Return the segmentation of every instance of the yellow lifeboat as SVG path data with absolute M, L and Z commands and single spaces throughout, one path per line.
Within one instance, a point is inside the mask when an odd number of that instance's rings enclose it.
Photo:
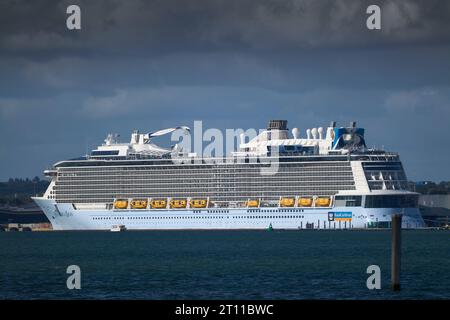
M 190 207 L 195 208 L 206 208 L 207 204 L 207 199 L 193 199 L 191 200 L 190 201 Z
M 298 202 L 298 206 L 301 207 L 311 207 L 313 202 L 313 201 L 311 197 L 302 197 L 300 198 L 299 198 Z
M 172 199 L 169 203 L 170 208 L 176 208 L 174 209 L 182 208 L 186 208 L 187 203 L 186 199 Z
M 152 199 L 152 201 L 150 203 L 150 207 L 153 209 L 162 209 L 167 207 L 167 203 L 166 199 Z
M 331 198 L 329 197 L 318 197 L 315 201 L 316 208 L 317 207 L 329 207 L 331 204 Z
M 295 203 L 295 198 L 281 198 L 280 201 L 280 207 L 294 207 Z
M 251 199 L 247 201 L 247 207 L 259 207 L 259 199 Z
M 128 200 L 120 199 L 118 199 L 114 201 L 114 208 L 117 209 L 126 209 L 128 206 Z
M 133 199 L 130 203 L 131 208 L 136 209 L 143 209 L 147 208 L 148 201 L 145 199 Z

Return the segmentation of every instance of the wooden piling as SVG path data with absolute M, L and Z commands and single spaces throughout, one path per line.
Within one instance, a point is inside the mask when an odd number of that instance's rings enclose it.
M 400 280 L 401 258 L 401 232 L 402 218 L 402 214 L 393 214 L 392 217 L 391 227 L 392 229 L 392 240 L 391 263 L 391 276 L 392 290 L 396 291 L 400 291 Z

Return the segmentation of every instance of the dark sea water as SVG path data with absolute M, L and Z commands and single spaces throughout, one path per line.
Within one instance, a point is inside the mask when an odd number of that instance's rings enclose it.
M 108 232 L 0 232 L 0 299 L 7 299 L 178 299 L 450 299 L 450 231 L 403 231 L 402 281 L 402 292 L 390 291 L 390 231 L 147 231 L 114 233 Z M 382 290 L 368 290 L 366 286 L 366 267 L 373 264 L 381 266 Z M 68 290 L 66 286 L 66 268 L 70 265 L 78 265 L 81 269 L 81 290 Z

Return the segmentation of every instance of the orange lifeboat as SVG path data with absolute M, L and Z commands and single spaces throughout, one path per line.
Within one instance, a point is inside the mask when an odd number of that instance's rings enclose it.
M 167 203 L 166 199 L 152 199 L 150 203 L 150 207 L 153 209 L 163 209 L 167 207 Z
M 294 207 L 295 203 L 295 198 L 281 198 L 280 201 L 280 207 Z
M 330 207 L 331 203 L 331 198 L 329 197 L 318 197 L 315 201 L 315 206 L 318 207 Z
M 131 208 L 136 209 L 143 209 L 147 208 L 148 201 L 145 199 L 133 199 L 130 203 Z
M 169 203 L 170 208 L 177 209 L 182 208 L 186 208 L 187 203 L 186 199 L 172 199 Z
M 114 201 L 114 209 L 126 209 L 128 206 L 128 200 L 122 199 L 118 199 Z
M 300 198 L 299 198 L 298 202 L 298 206 L 301 207 L 311 207 L 313 202 L 313 199 L 310 197 L 302 197 Z
M 195 208 L 206 208 L 207 204 L 207 199 L 193 199 L 191 200 L 190 201 L 190 207 Z
M 259 199 L 249 199 L 246 204 L 247 204 L 247 207 L 259 207 Z

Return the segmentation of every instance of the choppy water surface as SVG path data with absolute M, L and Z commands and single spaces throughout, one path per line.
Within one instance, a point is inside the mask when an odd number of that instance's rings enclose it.
M 390 231 L 147 231 L 114 233 L 101 232 L 0 232 L 0 299 L 65 299 L 69 298 L 130 299 L 383 299 L 450 299 L 450 231 L 418 231 L 403 231 L 402 282 L 402 291 L 394 294 L 390 289 Z M 366 268 L 371 264 L 379 265 L 382 273 L 382 289 L 369 291 L 366 287 Z M 66 268 L 70 265 L 78 265 L 81 269 L 81 290 L 68 290 L 66 286 Z

